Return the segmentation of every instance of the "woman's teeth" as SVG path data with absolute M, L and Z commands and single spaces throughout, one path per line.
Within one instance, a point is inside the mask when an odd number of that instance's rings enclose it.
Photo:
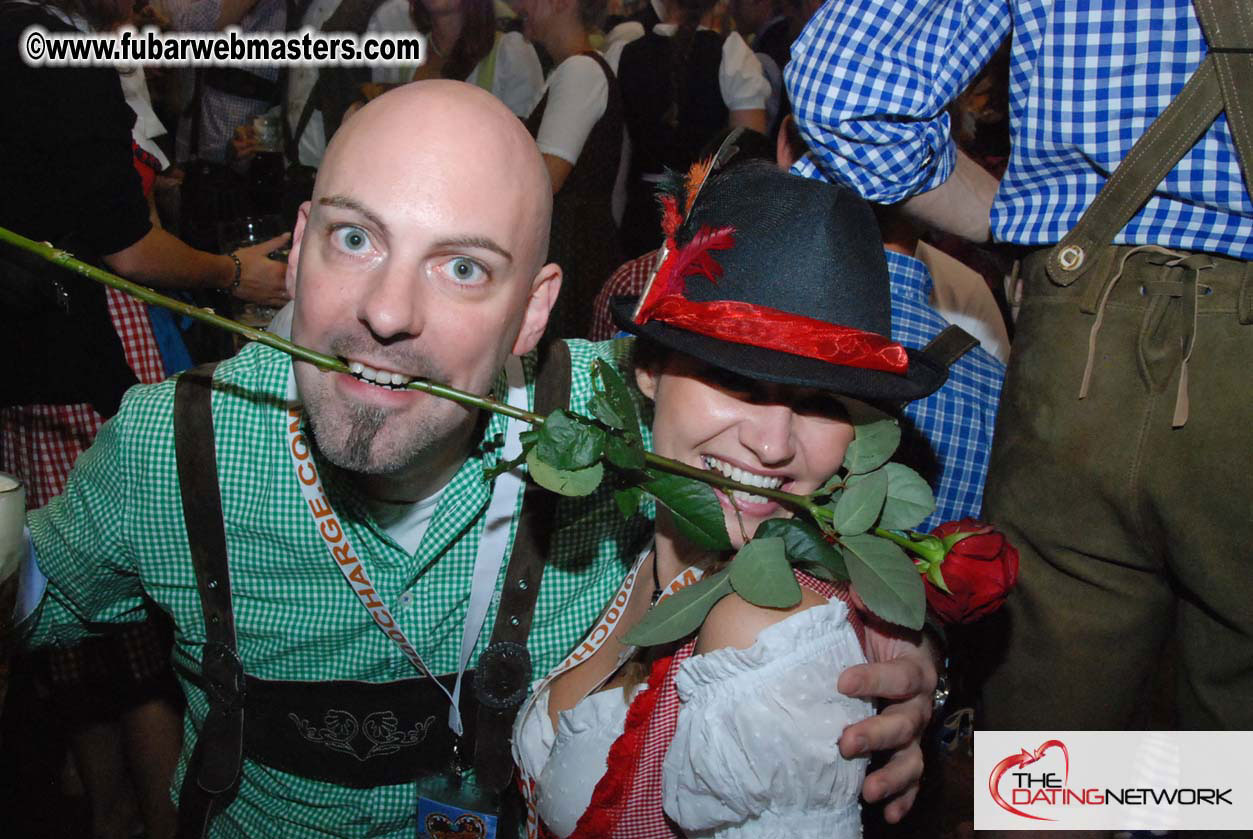
M 706 469 L 720 471 L 724 476 L 738 483 L 770 489 L 777 489 L 783 484 L 784 480 L 782 476 L 768 476 L 751 472 L 706 455 L 702 457 Z M 768 498 L 759 495 L 746 493 L 738 490 L 730 490 L 729 493 L 735 501 L 750 504 L 767 504 Z
M 394 390 L 401 389 L 413 380 L 412 377 L 405 376 L 399 373 L 374 369 L 359 362 L 348 362 L 349 371 L 358 379 L 379 386 Z

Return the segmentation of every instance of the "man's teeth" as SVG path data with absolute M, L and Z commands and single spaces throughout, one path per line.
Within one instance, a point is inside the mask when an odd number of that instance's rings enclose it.
M 348 364 L 350 372 L 359 379 L 373 384 L 391 389 L 401 389 L 414 379 L 396 372 L 378 370 L 358 362 L 353 361 Z
M 739 483 L 771 489 L 777 489 L 783 484 L 784 480 L 781 476 L 772 476 L 762 475 L 745 470 L 710 456 L 703 456 L 703 461 L 707 469 L 720 471 L 726 477 Z M 767 498 L 759 495 L 746 493 L 738 490 L 731 490 L 730 495 L 738 502 L 754 504 L 762 504 L 768 502 Z

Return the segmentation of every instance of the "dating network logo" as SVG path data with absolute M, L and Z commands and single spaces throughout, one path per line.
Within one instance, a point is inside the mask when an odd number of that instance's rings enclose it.
M 1052 816 L 1075 812 L 1072 808 L 1127 806 L 1138 808 L 1160 806 L 1232 805 L 1230 788 L 1128 786 L 1116 788 L 1105 786 L 1080 786 L 1072 788 L 1070 784 L 1071 765 L 1069 749 L 1061 739 L 1047 739 L 1033 750 L 1021 747 L 1017 754 L 1011 754 L 996 763 L 989 775 L 989 793 L 997 806 L 1018 817 L 1041 821 L 1058 821 Z

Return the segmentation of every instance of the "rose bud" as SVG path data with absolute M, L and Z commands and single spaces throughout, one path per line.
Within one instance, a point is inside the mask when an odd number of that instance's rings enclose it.
M 1001 533 L 986 524 L 967 518 L 960 521 L 944 523 L 931 532 L 948 552 L 938 561 L 915 560 L 927 581 L 926 596 L 930 608 L 946 623 L 971 623 L 999 609 L 1018 576 L 1019 553 Z

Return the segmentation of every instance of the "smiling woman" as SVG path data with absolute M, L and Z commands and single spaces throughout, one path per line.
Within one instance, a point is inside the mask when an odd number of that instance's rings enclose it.
M 541 683 L 517 720 L 514 749 L 545 829 L 560 837 L 669 837 L 681 834 L 724 837 L 854 837 L 861 833 L 859 803 L 866 758 L 845 759 L 835 747 L 844 729 L 874 714 L 868 701 L 832 693 L 840 672 L 876 653 L 856 613 L 848 587 L 794 572 L 803 594 L 796 607 L 776 609 L 757 606 L 732 593 L 716 603 L 696 633 L 674 645 L 636 649 L 623 640 L 661 598 L 727 563 L 732 554 L 703 551 L 685 539 L 669 511 L 659 508 L 654 541 L 581 651 Z M 894 403 L 927 395 L 943 382 L 942 370 L 886 338 L 890 327 L 886 264 L 870 208 L 849 192 L 782 173 L 768 164 L 745 163 L 701 185 L 698 170 L 681 196 L 662 196 L 670 223 L 664 259 L 640 300 L 617 298 L 612 306 L 619 326 L 638 335 L 635 364 L 638 386 L 655 404 L 653 439 L 655 452 L 754 486 L 806 495 L 815 491 L 840 467 L 856 434 L 845 401 Z M 733 549 L 741 549 L 762 523 L 789 513 L 769 497 L 718 491 Z M 769 334 L 755 334 L 754 323 L 763 320 L 775 325 Z

